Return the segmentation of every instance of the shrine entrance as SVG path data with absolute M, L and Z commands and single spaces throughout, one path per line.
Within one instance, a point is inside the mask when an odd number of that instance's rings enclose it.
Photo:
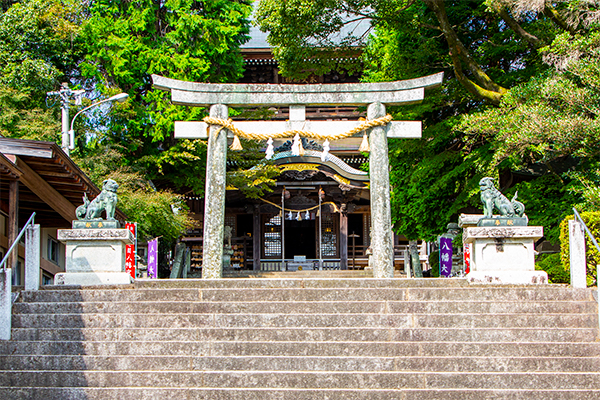
M 316 171 L 308 160 L 299 160 L 298 164 L 306 164 L 303 169 L 322 174 L 338 182 L 343 194 L 353 189 L 341 172 L 346 167 L 336 162 L 329 151 L 332 144 L 362 138 L 360 152 L 369 151 L 368 189 L 371 213 L 371 260 L 374 278 L 390 278 L 394 276 L 394 247 L 391 221 L 389 167 L 387 138 L 421 138 L 421 121 L 393 121 L 392 115 L 386 115 L 386 105 L 414 104 L 423 100 L 425 88 L 440 86 L 443 77 L 442 73 L 405 81 L 378 83 L 297 85 L 241 84 L 207 84 L 181 81 L 153 75 L 154 86 L 159 89 L 170 90 L 173 104 L 192 106 L 210 106 L 210 116 L 201 121 L 175 121 L 175 138 L 208 138 L 203 239 L 202 278 L 217 279 L 222 277 L 226 186 L 225 177 L 227 161 L 228 136 L 233 137 L 232 150 L 241 148 L 239 138 L 266 142 L 266 159 L 274 158 L 274 141 L 278 139 L 294 138 L 290 151 L 280 151 L 281 165 L 294 164 L 294 158 L 303 156 L 318 158 L 335 172 Z M 306 121 L 306 106 L 334 106 L 339 105 L 367 106 L 367 121 Z M 289 121 L 233 121 L 229 119 L 229 105 L 245 107 L 289 107 Z M 341 259 L 347 260 L 347 201 L 332 200 L 334 207 L 339 202 L 340 230 L 338 249 Z M 286 189 L 282 187 L 279 213 L 281 264 L 282 271 L 286 267 L 285 212 Z M 261 243 L 256 239 L 262 233 L 253 232 L 253 257 L 256 265 L 260 265 Z M 323 150 L 310 153 L 304 151 L 303 141 L 307 138 L 319 143 Z M 265 232 L 265 248 L 268 233 L 270 243 L 268 252 L 275 246 L 277 234 L 273 217 L 272 232 Z M 261 219 L 259 205 L 253 212 L 254 218 Z M 304 210 L 289 208 L 291 212 Z M 271 202 L 276 208 L 278 202 Z
M 285 243 L 285 254 L 292 259 L 297 259 L 302 256 L 306 259 L 316 259 L 317 257 L 318 246 L 317 235 L 318 237 L 316 220 L 305 219 L 297 221 L 299 220 L 290 220 L 284 220 L 285 226 L 285 232 L 287 236 Z

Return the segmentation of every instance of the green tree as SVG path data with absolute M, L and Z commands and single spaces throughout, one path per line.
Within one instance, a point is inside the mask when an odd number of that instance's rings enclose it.
M 89 9 L 90 17 L 83 29 L 83 37 L 86 47 L 86 60 L 81 66 L 82 74 L 100 91 L 108 94 L 117 89 L 129 93 L 132 99 L 127 108 L 111 115 L 107 131 L 95 139 L 101 143 L 111 142 L 120 144 L 124 164 L 143 169 L 159 187 L 175 186 L 178 190 L 190 190 L 200 195 L 204 188 L 204 169 L 206 148 L 203 142 L 175 141 L 173 137 L 174 120 L 199 120 L 205 115 L 205 109 L 175 106 L 170 103 L 170 94 L 163 91 L 152 89 L 150 74 L 157 74 L 178 79 L 205 82 L 233 82 L 242 74 L 242 59 L 238 46 L 247 39 L 248 27 L 247 18 L 252 9 L 249 1 L 206 0 L 201 2 L 188 0 L 138 0 L 125 2 L 113 0 L 90 1 Z
M 37 140 L 55 141 L 60 140 L 60 124 L 57 117 L 57 110 L 48 109 L 43 102 L 47 92 L 55 89 L 60 82 L 69 80 L 78 74 L 76 68 L 82 56 L 81 46 L 78 37 L 80 29 L 82 7 L 80 2 L 73 0 L 28 0 L 20 2 L 4 2 L 0 16 L 0 101 L 0 134 L 4 136 Z
M 139 222 L 139 233 L 142 240 L 162 235 L 162 249 L 169 246 L 191 226 L 182 197 L 163 187 L 190 188 L 200 194 L 203 189 L 206 144 L 200 141 L 174 141 L 172 137 L 174 119 L 198 118 L 205 111 L 172 106 L 167 93 L 151 90 L 150 73 L 157 73 L 176 78 L 205 81 L 232 81 L 241 74 L 242 61 L 238 49 L 248 29 L 246 18 L 250 10 L 248 2 L 212 1 L 201 2 L 187 1 L 118 1 L 24 0 L 19 2 L 3 2 L 0 17 L 0 56 L 3 62 L 0 66 L 0 135 L 60 142 L 59 108 L 45 106 L 46 92 L 56 90 L 60 82 L 68 82 L 71 87 L 77 85 L 87 90 L 87 95 L 98 100 L 125 90 L 130 94 L 130 102 L 113 105 L 110 114 L 100 107 L 78 118 L 76 125 L 78 147 L 71 155 L 98 186 L 105 178 L 112 178 L 120 183 L 120 207 L 131 221 Z M 79 109 L 73 106 L 71 116 Z
M 303 76 L 311 71 L 322 73 L 335 68 L 356 68 L 356 65 L 344 66 L 334 61 L 341 55 L 352 51 L 353 46 L 364 44 L 364 37 L 355 35 L 351 29 L 349 34 L 339 39 L 339 31 L 359 20 L 370 20 L 377 31 L 377 36 L 389 37 L 389 31 L 403 32 L 403 39 L 412 39 L 401 43 L 409 48 L 426 43 L 435 47 L 443 46 L 443 59 L 437 58 L 438 69 L 450 66 L 454 76 L 467 92 L 475 98 L 498 104 L 509 82 L 501 75 L 520 68 L 514 68 L 514 61 L 520 58 L 525 62 L 529 54 L 536 55 L 534 49 L 544 45 L 547 39 L 553 37 L 552 31 L 548 32 L 548 23 L 564 24 L 563 20 L 551 2 L 544 2 L 541 18 L 520 19 L 507 6 L 510 1 L 501 1 L 387 0 L 354 0 L 350 1 L 328 0 L 291 0 L 283 2 L 276 0 L 261 0 L 257 15 L 257 20 L 261 29 L 269 32 L 269 42 L 274 48 L 274 55 L 279 61 L 283 75 Z M 497 57 L 495 64 L 484 59 L 494 53 L 507 53 L 512 50 L 513 56 L 506 58 Z M 401 60 L 405 60 L 409 51 L 402 46 L 399 50 Z M 390 42 L 388 49 L 396 43 Z M 427 53 L 433 49 L 426 47 Z
M 596 140 L 595 114 L 584 111 L 585 104 L 595 109 L 594 97 L 581 91 L 581 83 L 548 84 L 542 90 L 537 83 L 552 75 L 556 81 L 555 66 L 571 63 L 573 54 L 579 59 L 591 49 L 592 37 L 581 32 L 593 32 L 593 20 L 598 15 L 596 2 L 563 1 L 553 2 L 533 2 L 513 0 L 411 0 L 379 1 L 293 0 L 284 2 L 262 0 L 257 19 L 261 29 L 269 31 L 269 42 L 273 45 L 283 73 L 293 76 L 345 67 L 333 62 L 335 51 L 348 52 L 355 43 L 364 46 L 362 61 L 365 82 L 410 79 L 444 70 L 446 78 L 442 90 L 428 93 L 422 104 L 389 110 L 396 119 L 418 119 L 424 121 L 423 140 L 390 141 L 390 153 L 392 193 L 392 214 L 395 230 L 412 238 L 432 238 L 443 231 L 446 223 L 456 218 L 458 213 L 480 210 L 477 183 L 482 176 L 513 177 L 513 172 L 521 171 L 530 183 L 519 185 L 519 196 L 532 201 L 534 220 L 548 224 L 550 235 L 555 239 L 561 213 L 550 215 L 557 208 L 545 206 L 554 203 L 564 206 L 578 200 L 570 171 L 586 165 L 581 159 L 565 160 L 570 151 L 576 150 L 578 156 L 595 158 Z M 370 19 L 375 34 L 367 39 L 349 36 L 341 41 L 333 39 L 340 29 L 358 19 Z M 530 93 L 537 92 L 548 93 L 550 86 L 558 97 L 540 98 L 540 110 L 553 109 L 548 120 L 541 112 L 530 117 Z M 535 132 L 539 139 L 534 145 L 543 150 L 550 142 L 549 162 L 541 168 L 542 157 L 528 157 L 527 141 Z M 534 192 L 544 186 L 546 174 L 553 174 L 552 183 L 565 186 L 570 190 L 547 189 L 549 197 L 540 199 Z M 554 137 L 551 125 L 565 125 L 565 134 Z M 584 63 L 579 66 L 593 72 L 596 66 Z M 535 126 L 539 117 L 548 127 Z M 502 179 L 503 185 L 511 186 L 512 179 Z M 589 116 L 587 122 L 581 123 L 584 115 Z M 590 72 L 585 79 L 592 84 Z M 525 132 L 522 126 L 532 126 Z

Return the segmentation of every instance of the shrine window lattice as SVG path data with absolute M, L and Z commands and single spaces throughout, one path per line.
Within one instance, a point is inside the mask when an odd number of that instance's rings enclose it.
M 337 257 L 337 237 L 336 226 L 334 218 L 338 214 L 323 214 L 321 225 L 322 235 L 322 257 Z
M 263 240 L 264 246 L 263 250 L 265 258 L 281 257 L 282 252 L 281 239 L 281 215 L 273 215 L 271 216 L 264 216 L 264 226 Z

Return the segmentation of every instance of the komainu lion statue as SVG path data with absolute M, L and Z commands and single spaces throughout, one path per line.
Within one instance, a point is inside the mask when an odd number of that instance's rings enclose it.
M 83 198 L 84 204 L 80 206 L 76 209 L 76 215 L 79 220 L 102 220 L 101 215 L 103 211 L 106 211 L 106 220 L 115 221 L 114 217 L 117 203 L 117 192 L 119 185 L 112 179 L 103 180 L 103 188 L 100 194 L 90 202 L 85 193 Z
M 522 217 L 526 208 L 521 202 L 517 201 L 517 192 L 510 202 L 499 190 L 497 190 L 494 185 L 494 178 L 486 177 L 481 179 L 479 183 L 481 194 L 481 201 L 484 206 L 484 215 L 487 219 L 492 217 L 494 208 L 498 210 L 501 216 L 506 217 Z

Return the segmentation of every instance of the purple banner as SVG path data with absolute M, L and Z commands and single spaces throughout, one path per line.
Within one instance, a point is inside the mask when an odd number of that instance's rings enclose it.
M 452 245 L 452 239 L 450 238 L 440 237 L 440 251 L 439 255 L 440 261 L 440 276 L 446 277 L 450 277 L 452 272 L 452 252 L 453 254 Z
M 158 245 L 158 239 L 154 239 L 148 242 L 148 264 L 147 269 L 148 277 L 152 279 L 157 279 L 157 267 Z

